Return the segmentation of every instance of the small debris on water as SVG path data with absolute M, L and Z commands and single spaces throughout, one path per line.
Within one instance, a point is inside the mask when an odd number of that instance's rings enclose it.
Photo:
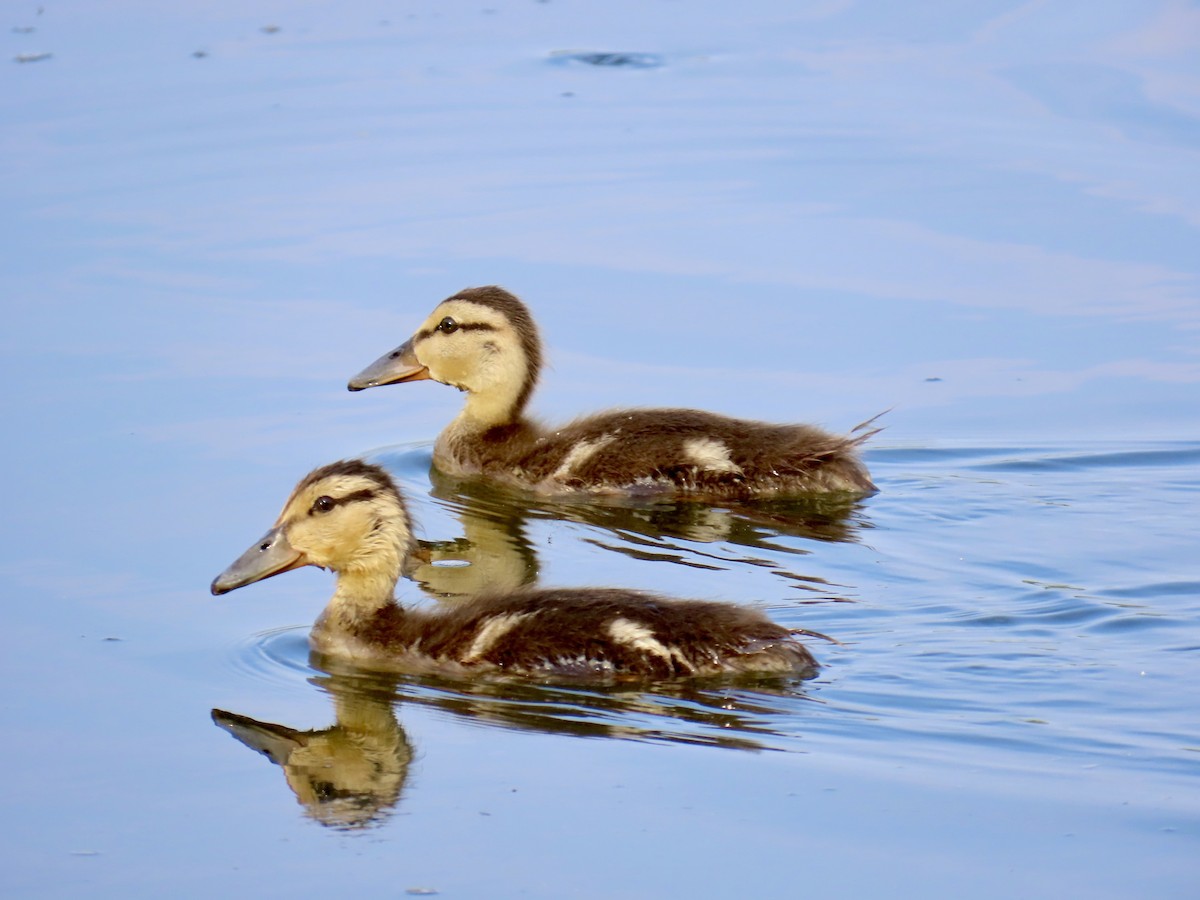
M 280 26 L 276 25 L 268 25 L 260 27 L 260 31 L 263 33 L 268 34 L 276 34 L 282 30 Z
M 51 58 L 52 54 L 48 52 L 40 53 L 22 53 L 14 57 L 14 61 L 18 63 L 30 63 L 37 62 Z
M 940 382 L 944 379 L 934 376 L 936 377 L 926 377 L 925 382 L 929 383 L 936 382 Z
M 421 887 L 412 887 L 406 889 L 405 893 L 409 895 L 422 896 L 431 896 L 438 895 L 439 891 L 435 888 Z
M 556 51 L 551 54 L 552 61 L 566 63 L 580 63 L 597 67 L 646 69 L 661 67 L 665 62 L 659 54 L 634 52 L 592 51 Z

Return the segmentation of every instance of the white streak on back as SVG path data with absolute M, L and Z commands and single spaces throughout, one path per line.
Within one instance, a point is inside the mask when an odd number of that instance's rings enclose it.
M 619 617 L 608 623 L 608 631 L 613 640 L 637 650 L 655 655 L 668 661 L 675 659 L 686 665 L 678 648 L 669 647 L 658 640 L 648 626 L 628 619 Z
M 712 438 L 694 438 L 686 441 L 683 446 L 684 453 L 693 463 L 709 471 L 736 474 L 742 474 L 743 470 L 730 459 L 730 448 L 720 441 Z
M 606 434 L 594 440 L 583 440 L 573 446 L 553 474 L 553 478 L 560 479 L 568 476 L 576 468 L 584 463 L 614 440 L 616 435 Z
M 501 638 L 515 627 L 536 613 L 514 613 L 497 616 L 488 620 L 478 631 L 468 651 L 462 658 L 465 663 L 479 659 L 498 642 Z

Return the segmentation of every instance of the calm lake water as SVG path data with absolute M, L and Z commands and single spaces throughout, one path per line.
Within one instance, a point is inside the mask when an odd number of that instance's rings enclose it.
M 1200 190 L 1200 10 L 1183 0 L 1069 3 L 674 2 L 149 3 L 9 3 L 0 20 L 4 231 L 5 543 L 6 796 L 0 886 L 10 896 L 406 895 L 461 897 L 860 896 L 1195 896 L 1200 869 Z M 330 575 L 310 569 L 213 599 L 208 582 L 271 522 L 294 482 L 315 465 L 358 454 L 387 466 L 405 487 L 434 560 L 399 585 L 402 598 L 434 604 L 486 584 L 618 585 L 764 606 L 779 622 L 831 636 L 809 642 L 824 668 L 803 684 L 684 684 L 621 690 L 380 679 L 309 658 L 305 632 L 333 588 Z M 844 429 L 888 409 L 866 456 L 881 492 L 854 505 L 814 501 L 729 508 L 680 503 L 590 505 L 531 501 L 430 476 L 431 440 L 462 403 L 459 393 L 429 382 L 348 395 L 345 379 L 405 338 L 439 299 L 469 284 L 502 283 L 526 298 L 540 321 L 552 363 L 533 405 L 549 422 L 612 405 L 681 405 Z

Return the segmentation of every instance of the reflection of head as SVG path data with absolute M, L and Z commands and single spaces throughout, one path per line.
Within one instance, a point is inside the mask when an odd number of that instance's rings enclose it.
M 286 780 L 308 815 L 325 826 L 350 829 L 378 824 L 399 801 L 413 752 L 387 700 L 352 695 L 338 697 L 338 723 L 327 729 L 302 732 L 286 726 L 268 723 L 220 710 L 212 710 L 213 721 L 247 746 L 260 752 L 284 769 Z
M 445 599 L 473 597 L 488 592 L 511 592 L 535 583 L 538 573 L 538 559 L 525 531 L 524 509 L 514 502 L 513 496 L 485 483 L 471 485 L 471 494 L 457 495 L 452 488 L 441 494 L 437 487 L 448 479 L 435 470 L 430 470 L 435 486 L 432 496 L 449 500 L 452 509 L 458 512 L 463 531 L 462 536 L 453 540 L 430 542 L 410 558 L 405 574 L 420 585 L 429 595 Z

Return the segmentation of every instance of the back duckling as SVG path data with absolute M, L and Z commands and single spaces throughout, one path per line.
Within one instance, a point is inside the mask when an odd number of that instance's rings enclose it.
M 314 651 L 374 669 L 459 676 L 498 675 L 612 680 L 752 673 L 811 676 L 818 664 L 795 634 L 753 609 L 717 602 L 675 600 L 626 589 L 526 589 L 475 597 L 435 611 L 402 608 L 393 597 L 405 558 L 415 547 L 405 503 L 391 478 L 382 468 L 359 461 L 342 461 L 313 470 L 294 488 L 274 526 L 211 584 L 214 596 L 307 564 L 331 569 L 338 575 L 334 595 L 312 629 L 310 643 Z
M 465 289 L 441 302 L 410 339 L 360 372 L 347 385 L 352 392 L 386 384 L 432 379 L 468 393 L 464 409 L 437 438 L 432 462 L 449 475 L 478 475 L 548 494 L 584 491 L 599 493 L 679 493 L 717 499 L 771 497 L 813 492 L 871 493 L 876 489 L 857 453 L 858 447 L 878 431 L 865 422 L 847 435 L 833 435 L 811 425 L 761 423 L 689 409 L 635 409 L 604 412 L 548 431 L 524 415 L 542 365 L 540 335 L 525 304 L 498 285 Z

